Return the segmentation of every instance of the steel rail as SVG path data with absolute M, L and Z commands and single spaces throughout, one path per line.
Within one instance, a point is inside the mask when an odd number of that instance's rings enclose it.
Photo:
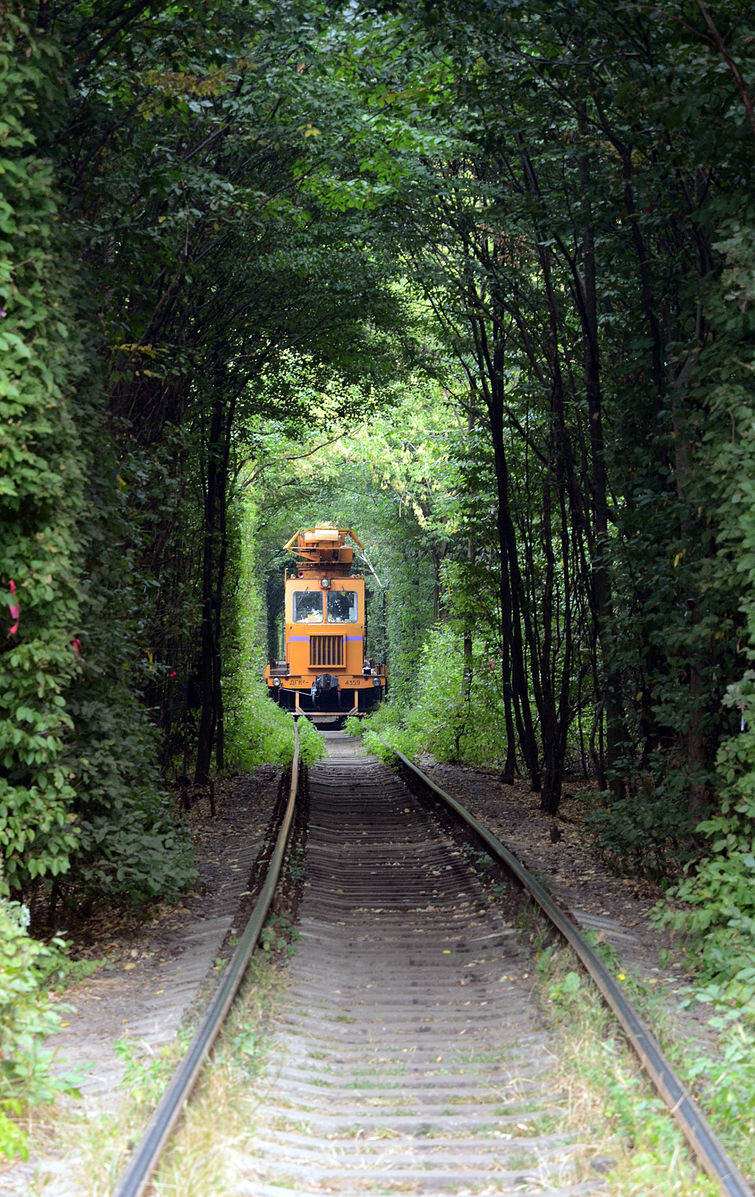
M 402 753 L 373 731 L 379 741 L 397 757 L 471 829 L 493 857 L 502 862 L 537 903 L 575 952 L 623 1027 L 643 1066 L 682 1131 L 694 1154 L 710 1177 L 728 1197 L 753 1197 L 752 1191 L 663 1053 L 653 1034 L 628 1001 L 616 981 L 587 941 L 539 883 L 507 848 L 495 837 L 462 805 L 438 786 Z
M 297 793 L 299 764 L 299 724 L 295 723 L 294 747 L 289 798 L 264 883 L 247 925 L 221 984 L 170 1083 L 148 1124 L 143 1137 L 114 1190 L 114 1197 L 140 1197 L 145 1192 L 167 1141 L 193 1088 L 204 1060 L 210 1051 L 235 997 L 265 922 L 280 874 L 294 814 Z

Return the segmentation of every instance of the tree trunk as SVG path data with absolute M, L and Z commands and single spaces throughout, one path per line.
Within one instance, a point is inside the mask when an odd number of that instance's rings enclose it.
M 217 707 L 219 652 L 217 641 L 218 615 L 217 608 L 218 600 L 216 571 L 219 534 L 218 524 L 220 507 L 224 499 L 224 484 L 222 452 L 225 409 L 222 393 L 218 389 L 212 405 L 209 432 L 206 448 L 206 468 L 204 514 L 202 575 L 202 611 L 198 670 L 200 707 L 194 784 L 206 784 L 209 778 L 217 720 Z
M 522 639 L 522 591 L 515 532 L 510 507 L 508 468 L 502 432 L 502 404 L 490 396 L 489 407 L 497 489 L 497 526 L 500 549 L 500 593 L 504 644 L 510 657 L 512 695 L 521 748 L 533 790 L 540 792 L 541 783 L 538 748 L 533 726 Z M 503 381 L 493 380 L 496 390 Z

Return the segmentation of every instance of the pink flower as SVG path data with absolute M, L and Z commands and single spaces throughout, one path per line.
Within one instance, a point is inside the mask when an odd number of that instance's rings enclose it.
M 17 633 L 19 625 L 20 611 L 20 605 L 16 602 L 9 603 L 9 611 L 11 619 L 15 620 L 14 624 L 9 630 L 8 635 L 13 635 Z M 14 600 L 16 596 L 16 589 L 15 582 L 11 579 L 9 583 L 9 588 Z

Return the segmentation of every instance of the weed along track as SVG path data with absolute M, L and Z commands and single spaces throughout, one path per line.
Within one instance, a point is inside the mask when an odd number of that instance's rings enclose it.
M 501 903 L 484 889 L 460 848 L 440 830 L 409 790 L 388 769 L 361 755 L 361 749 L 337 733 L 329 736 L 330 758 L 309 770 L 310 814 L 307 847 L 307 879 L 301 904 L 297 950 L 289 966 L 290 984 L 284 1006 L 278 1013 L 265 1121 L 252 1156 L 239 1156 L 239 1193 L 279 1196 L 284 1193 L 588 1193 L 601 1189 L 599 1177 L 585 1180 L 581 1149 L 557 1130 L 563 1098 L 549 1082 L 550 1040 L 533 1013 L 529 964 Z

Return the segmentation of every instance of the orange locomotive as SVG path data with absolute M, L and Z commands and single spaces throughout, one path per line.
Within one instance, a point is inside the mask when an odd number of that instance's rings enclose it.
M 285 579 L 285 660 L 272 660 L 265 669 L 265 679 L 273 697 L 297 714 L 360 715 L 385 695 L 387 677 L 385 668 L 364 657 L 365 618 L 365 584 L 363 576 L 352 574 L 353 548 L 345 543 L 347 537 L 363 548 L 353 531 L 326 526 L 297 532 L 284 547 L 297 555 L 297 573 Z

